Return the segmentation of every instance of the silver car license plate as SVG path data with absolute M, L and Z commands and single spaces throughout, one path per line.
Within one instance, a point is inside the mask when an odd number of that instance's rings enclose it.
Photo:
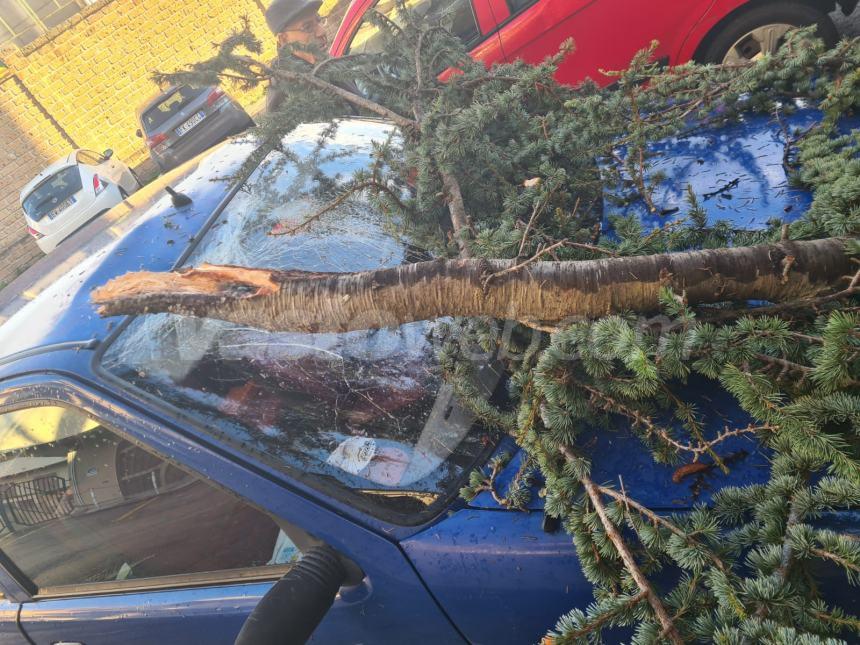
M 61 203 L 53 209 L 46 214 L 51 221 L 75 203 L 75 198 L 72 196 L 67 199 Z
M 202 110 L 194 115 L 185 122 L 175 129 L 175 131 L 178 136 L 182 136 L 186 133 L 193 128 L 205 118 L 205 114 Z

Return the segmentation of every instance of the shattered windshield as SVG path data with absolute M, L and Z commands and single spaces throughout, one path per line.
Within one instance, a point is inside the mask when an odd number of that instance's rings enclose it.
M 310 475 L 309 483 L 347 490 L 367 508 L 415 514 L 455 491 L 486 445 L 486 437 L 454 400 L 451 388 L 440 381 L 431 333 L 434 323 L 412 323 L 393 328 L 335 334 L 271 333 L 214 320 L 155 314 L 134 319 L 105 352 L 101 364 L 111 373 L 191 416 L 204 430 L 298 477 Z M 322 143 L 320 126 L 302 126 L 285 140 L 284 150 L 270 153 L 212 225 L 185 265 L 194 266 L 205 263 L 316 271 L 355 271 L 381 268 L 421 259 L 421 252 L 391 233 L 382 214 L 361 197 L 351 199 L 291 235 L 269 235 L 274 227 L 293 229 L 339 194 L 338 187 L 371 162 L 370 140 L 384 141 L 388 126 L 372 121 L 342 122 L 332 140 Z M 490 392 L 499 378 L 491 366 L 478 369 L 485 391 Z

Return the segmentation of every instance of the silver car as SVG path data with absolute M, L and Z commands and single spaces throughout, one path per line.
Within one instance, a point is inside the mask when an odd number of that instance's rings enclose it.
M 194 88 L 186 85 L 170 87 L 149 100 L 138 109 L 137 116 L 140 127 L 136 133 L 138 137 L 145 138 L 151 157 L 162 171 L 175 167 L 223 140 L 256 124 L 243 108 L 222 90 L 217 87 Z

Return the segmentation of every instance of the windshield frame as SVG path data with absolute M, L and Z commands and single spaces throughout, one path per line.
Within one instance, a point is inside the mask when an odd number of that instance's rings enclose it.
M 136 397 L 147 407 L 154 409 L 170 419 L 177 428 L 191 430 L 190 438 L 197 442 L 226 451 L 235 462 L 237 455 L 244 466 L 257 470 L 261 466 L 285 479 L 295 481 L 318 493 L 336 500 L 370 517 L 403 527 L 413 527 L 425 524 L 435 519 L 452 505 L 459 496 L 460 488 L 466 484 L 472 471 L 476 468 L 484 465 L 499 445 L 502 435 L 499 431 L 488 429 L 488 440 L 458 477 L 450 482 L 434 501 L 417 512 L 402 512 L 374 502 L 371 495 L 360 492 L 369 488 L 353 490 L 324 475 L 306 472 L 278 463 L 261 451 L 249 452 L 238 447 L 235 442 L 219 437 L 207 430 L 206 418 L 194 415 L 111 372 L 102 363 L 104 356 L 124 332 L 139 316 L 126 316 L 93 352 L 91 370 L 121 395 Z M 193 239 L 178 257 L 170 271 L 175 271 L 182 267 L 204 241 L 207 234 L 272 150 L 260 155 L 259 163 L 247 169 L 247 175 L 233 179 L 234 183 L 223 199 L 206 219 Z M 505 391 L 506 373 L 501 373 L 490 398 L 495 398 Z M 418 498 L 429 494 L 413 491 L 392 491 L 381 489 L 390 494 L 399 493 Z M 473 432 L 481 423 L 475 418 L 467 433 Z M 261 152 L 259 146 L 251 155 Z

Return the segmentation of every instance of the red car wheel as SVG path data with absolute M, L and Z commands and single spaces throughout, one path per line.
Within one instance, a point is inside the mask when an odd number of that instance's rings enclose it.
M 801 2 L 771 2 L 766 4 L 759 4 L 747 9 L 742 9 L 728 17 L 711 32 L 695 58 L 698 62 L 709 63 L 740 63 L 756 59 L 765 54 L 775 52 L 786 34 L 792 28 L 816 24 L 818 34 L 829 47 L 836 43 L 838 36 L 835 26 L 827 14 L 811 5 Z

